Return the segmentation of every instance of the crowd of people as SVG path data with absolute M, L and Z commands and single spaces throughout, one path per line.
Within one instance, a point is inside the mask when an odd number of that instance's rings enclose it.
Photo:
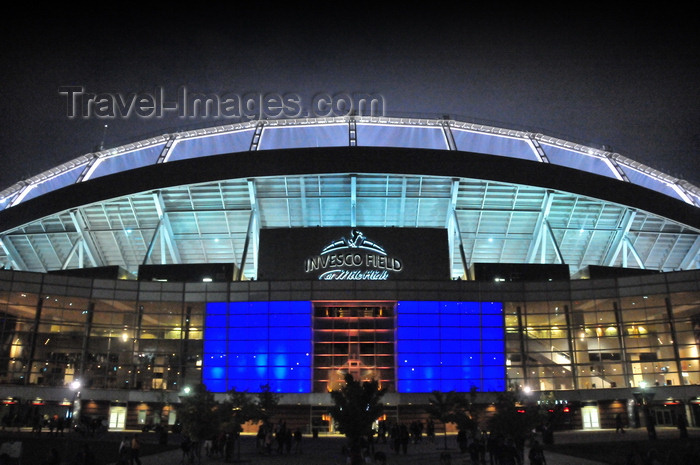
M 268 422 L 263 422 L 260 426 L 256 438 L 256 443 L 257 449 L 260 453 L 270 455 L 275 450 L 277 454 L 281 455 L 298 454 L 302 454 L 302 431 L 298 428 L 294 430 L 288 428 L 286 422 L 282 420 L 275 424 Z
M 547 465 L 544 450 L 534 434 L 529 437 L 516 437 L 480 430 L 458 430 L 456 435 L 445 436 L 445 446 L 440 455 L 440 464 L 465 463 L 476 465 Z M 372 433 L 361 439 L 359 447 L 344 448 L 341 452 L 349 465 L 386 464 L 388 455 L 407 455 L 410 449 L 424 442 L 434 445 L 434 449 L 442 449 L 442 437 L 437 439 L 433 420 L 405 422 L 379 421 Z M 222 432 L 200 441 L 190 437 L 187 432 L 178 430 L 182 452 L 181 465 L 202 464 L 202 457 L 222 459 L 225 463 L 233 461 L 236 447 L 240 447 L 240 434 Z M 302 454 L 303 435 L 300 428 L 288 426 L 285 420 L 281 419 L 275 422 L 264 422 L 259 425 L 255 440 L 256 450 L 261 455 L 283 455 Z M 140 434 L 124 435 L 119 447 L 119 465 L 141 465 L 140 452 L 141 447 Z M 42 465 L 56 465 L 66 463 L 73 465 L 93 465 L 95 456 L 86 443 L 75 454 L 72 461 L 60 462 L 57 450 L 53 449 Z M 646 465 L 660 463 L 657 451 L 653 449 L 644 454 L 638 447 L 630 452 L 627 463 L 631 465 Z M 677 419 L 681 439 L 688 439 L 687 424 L 684 417 Z M 619 416 L 614 430 L 619 434 L 625 433 Z M 684 456 L 697 458 L 697 450 L 684 451 Z M 57 426 L 49 429 L 54 434 L 59 434 Z
M 141 465 L 140 454 L 141 456 L 141 438 L 137 433 L 130 436 L 128 435 L 123 437 L 122 441 L 120 442 L 118 451 L 119 453 L 119 458 L 118 465 Z
M 489 465 L 545 465 L 546 461 L 544 451 L 541 443 L 533 438 L 529 438 L 529 449 L 526 457 L 525 452 L 526 438 L 513 438 L 509 436 L 481 431 L 459 430 L 456 439 L 460 457 L 459 463 L 465 463 Z M 391 452 L 396 455 L 407 455 L 411 447 L 425 440 L 433 444 L 436 440 L 434 422 L 429 419 L 424 423 L 418 420 L 407 423 L 399 423 L 383 421 L 379 422 L 378 429 L 363 440 L 359 451 L 348 451 L 347 458 L 347 465 L 362 465 L 372 463 L 386 463 L 385 453 L 376 449 L 375 444 L 387 444 Z M 441 463 L 448 464 L 453 462 L 449 445 L 447 449 L 441 456 Z
M 26 416 L 22 417 L 16 412 L 12 411 L 5 413 L 0 421 L 0 431 L 19 431 L 22 426 L 31 426 L 33 434 L 40 435 L 44 429 L 48 430 L 50 435 L 63 435 L 66 430 L 70 430 L 71 424 L 70 420 L 62 416 L 56 414 L 52 415 L 41 415 L 36 409 L 32 412 L 28 411 Z

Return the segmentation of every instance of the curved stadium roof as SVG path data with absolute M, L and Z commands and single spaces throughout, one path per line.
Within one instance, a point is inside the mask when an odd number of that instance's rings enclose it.
M 0 191 L 0 264 L 16 269 L 43 272 L 53 270 L 116 265 L 135 273 L 141 264 L 232 263 L 242 266 L 246 279 L 257 278 L 257 232 L 262 228 L 337 226 L 424 227 L 448 229 L 453 277 L 460 277 L 472 263 L 568 263 L 572 274 L 590 265 L 619 266 L 667 271 L 698 268 L 700 245 L 700 188 L 619 155 L 541 134 L 444 119 L 412 119 L 355 116 L 351 117 L 254 121 L 169 134 L 86 155 Z

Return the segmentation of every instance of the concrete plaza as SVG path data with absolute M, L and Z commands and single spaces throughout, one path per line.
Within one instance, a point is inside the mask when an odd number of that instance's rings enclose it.
M 232 463 L 247 463 L 257 465 L 346 465 L 346 458 L 342 450 L 345 438 L 339 435 L 323 435 L 315 439 L 310 436 L 304 436 L 302 444 L 302 453 L 285 455 L 275 454 L 261 455 L 255 450 L 254 435 L 243 435 L 240 459 L 235 454 Z M 441 465 L 440 454 L 445 451 L 443 437 L 438 435 L 432 444 L 424 438 L 419 444 L 409 444 L 407 454 L 397 454 L 391 450 L 388 444 L 377 444 L 375 449 L 385 451 L 387 458 L 387 465 Z M 611 442 L 620 441 L 620 447 L 632 448 L 637 441 L 647 441 L 646 429 L 628 429 L 623 436 L 613 430 L 580 430 L 556 432 L 555 437 L 556 444 L 595 442 Z M 142 465 L 187 465 L 191 462 L 183 461 L 183 453 L 179 449 L 159 454 L 141 457 Z M 550 452 L 545 452 L 547 465 L 601 465 L 603 463 Z M 451 456 L 451 465 L 472 465 L 468 454 L 460 454 L 456 442 L 456 436 L 448 435 L 447 439 L 448 451 Z M 203 454 L 200 461 L 195 461 L 194 464 L 214 465 L 227 463 L 220 457 L 207 457 Z M 658 438 L 678 438 L 678 430 L 675 428 L 658 428 Z M 698 435 L 697 429 L 691 429 L 691 438 L 697 439 Z M 529 460 L 525 459 L 525 464 L 529 464 Z M 528 449 L 524 451 L 526 458 Z

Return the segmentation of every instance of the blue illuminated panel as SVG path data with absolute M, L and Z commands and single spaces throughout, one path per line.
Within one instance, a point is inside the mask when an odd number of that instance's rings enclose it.
M 285 302 L 251 302 L 207 303 L 204 334 L 204 358 L 202 376 L 203 382 L 211 392 L 226 392 L 234 388 L 239 391 L 259 392 L 262 385 L 269 384 L 272 392 L 289 393 L 311 393 L 311 346 L 312 342 L 311 303 L 307 301 Z
M 474 302 L 402 301 L 397 304 L 397 391 L 403 393 L 430 392 L 436 390 L 444 392 L 452 391 L 469 392 L 473 386 L 481 392 L 505 390 L 505 337 L 502 304 L 493 302 Z

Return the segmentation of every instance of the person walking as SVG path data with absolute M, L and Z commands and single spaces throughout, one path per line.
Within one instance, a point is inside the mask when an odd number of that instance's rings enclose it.
M 529 462 L 530 460 L 530 465 L 546 465 L 546 461 L 543 448 L 537 440 L 534 440 L 531 446 L 528 456 Z
M 295 454 L 302 454 L 302 434 L 301 429 L 297 428 L 294 433 L 294 440 L 295 446 L 294 450 Z
M 687 425 L 687 421 L 684 414 L 680 414 L 677 419 L 677 426 L 679 430 L 680 434 L 680 439 L 687 439 L 688 437 Z
M 618 413 L 615 418 L 616 424 L 616 428 L 615 432 L 617 433 L 619 432 L 623 434 L 625 433 L 623 422 L 622 415 L 621 413 Z
M 410 440 L 410 434 L 408 428 L 406 424 L 401 424 L 399 430 L 400 444 L 401 448 L 401 452 L 405 455 L 407 454 L 408 444 Z
M 657 435 L 655 425 L 655 419 L 653 415 L 648 411 L 647 412 L 645 416 L 647 422 L 646 427 L 648 434 L 649 439 L 651 440 L 655 440 L 657 439 Z
M 129 436 L 124 436 L 119 446 L 118 451 L 118 458 L 119 456 L 118 463 L 120 465 L 129 465 L 131 460 L 131 455 L 130 451 L 131 445 Z
M 140 452 L 141 444 L 140 439 L 138 434 L 134 434 L 134 435 L 131 441 L 131 465 L 142 465 L 140 458 Z
M 192 462 L 191 457 L 191 450 L 192 444 L 188 433 L 184 433 L 181 438 L 180 449 L 181 447 L 182 455 L 181 464 L 187 464 Z

